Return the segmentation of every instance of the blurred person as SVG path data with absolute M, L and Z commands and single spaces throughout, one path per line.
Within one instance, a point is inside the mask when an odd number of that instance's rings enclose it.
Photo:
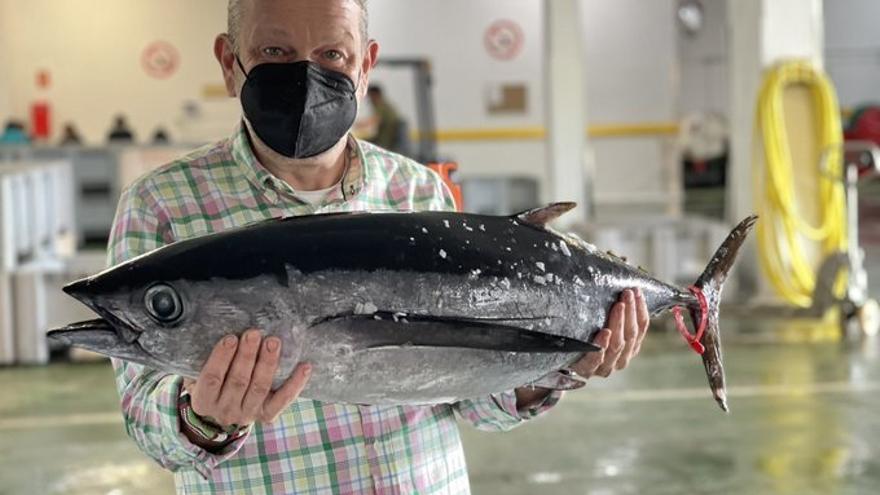
M 126 117 L 120 113 L 114 119 L 113 126 L 108 133 L 107 137 L 108 143 L 132 143 L 134 140 L 134 135 L 128 124 Z
M 407 126 L 394 107 L 385 96 L 382 88 L 377 85 L 372 85 L 368 88 L 367 95 L 374 112 L 372 124 L 376 132 L 366 140 L 381 147 L 398 153 L 405 154 L 409 153 L 409 138 L 407 134 Z
M 78 132 L 73 124 L 67 123 L 63 128 L 62 132 L 62 136 L 59 142 L 60 146 L 74 146 L 82 144 L 82 140 Z
M 28 135 L 25 131 L 25 127 L 20 121 L 14 120 L 8 120 L 5 125 L 3 132 L 0 136 L 0 144 L 9 145 L 25 145 L 30 143 L 30 139 Z
M 170 139 L 168 134 L 164 127 L 158 127 L 154 132 L 151 140 L 151 144 L 156 145 L 165 145 L 170 143 Z
M 234 228 L 275 217 L 377 209 L 455 211 L 452 194 L 433 171 L 409 159 L 353 137 L 350 131 L 379 53 L 379 44 L 367 36 L 366 0 L 230 0 L 228 6 L 228 33 L 217 36 L 213 47 L 230 97 L 239 98 L 244 118 L 231 136 L 139 178 L 122 193 L 108 249 L 108 259 L 113 265 L 176 241 Z M 428 492 L 463 494 L 470 492 L 466 466 L 455 415 L 483 431 L 506 431 L 544 413 L 558 402 L 562 392 L 527 387 L 454 403 L 429 406 L 364 406 L 298 398 L 312 372 L 310 363 L 301 363 L 279 389 L 269 390 L 282 350 L 278 337 L 264 337 L 259 329 L 228 328 L 229 335 L 216 344 L 196 381 L 121 360 L 113 360 L 126 430 L 142 450 L 174 473 L 178 493 L 399 493 Z M 627 290 L 611 310 L 607 328 L 598 333 L 594 343 L 605 350 L 588 354 L 573 367 L 583 377 L 604 376 L 624 367 L 637 354 L 648 325 L 646 304 L 638 291 Z M 309 100 L 326 103 L 309 107 Z

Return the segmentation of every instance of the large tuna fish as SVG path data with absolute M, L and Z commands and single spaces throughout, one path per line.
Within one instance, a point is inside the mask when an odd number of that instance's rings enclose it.
M 560 203 L 508 217 L 440 212 L 408 213 L 347 213 L 275 219 L 238 229 L 171 244 L 69 285 L 64 290 L 97 312 L 102 319 L 77 323 L 50 332 L 50 338 L 188 377 L 196 377 L 215 343 L 224 335 L 256 327 L 283 340 L 283 354 L 274 385 L 279 386 L 300 360 L 312 363 L 315 371 L 302 396 L 319 400 L 371 404 L 436 403 L 483 395 L 529 384 L 572 389 L 582 384 L 565 369 L 595 347 L 587 342 L 606 322 L 607 313 L 624 288 L 640 287 L 652 316 L 677 305 L 687 307 L 695 321 L 706 318 L 703 361 L 715 399 L 726 410 L 717 310 L 722 283 L 755 218 L 745 219 L 727 238 L 691 291 L 665 284 L 584 242 L 546 228 L 546 223 L 575 206 L 571 203 Z

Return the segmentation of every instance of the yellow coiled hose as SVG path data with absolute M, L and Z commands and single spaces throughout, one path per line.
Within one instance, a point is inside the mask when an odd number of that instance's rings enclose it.
M 812 265 L 804 249 L 804 242 L 817 243 L 822 258 L 830 254 L 847 249 L 846 214 L 845 193 L 842 180 L 842 130 L 836 94 L 826 75 L 807 62 L 785 62 L 768 71 L 760 91 L 756 117 L 756 128 L 762 138 L 764 155 L 763 168 L 759 160 L 754 160 L 755 196 L 760 218 L 757 227 L 760 259 L 763 270 L 780 296 L 796 306 L 807 307 L 811 306 L 817 267 Z M 819 123 L 819 132 L 814 141 L 820 156 L 825 156 L 823 162 L 794 168 L 784 119 L 783 96 L 787 87 L 794 84 L 807 86 Z M 819 201 L 820 220 L 818 225 L 811 225 L 799 212 L 794 173 L 816 174 L 819 194 L 816 198 L 800 198 L 800 202 Z

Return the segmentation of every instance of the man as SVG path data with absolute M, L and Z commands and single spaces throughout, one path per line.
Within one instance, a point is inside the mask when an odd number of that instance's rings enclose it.
M 374 111 L 374 117 L 375 133 L 366 140 L 385 149 L 406 155 L 408 136 L 406 136 L 405 124 L 393 106 L 385 97 L 382 88 L 376 85 L 372 85 L 368 87 L 367 96 Z
M 6 122 L 3 132 L 0 135 L 0 145 L 4 144 L 9 145 L 25 145 L 30 143 L 30 139 L 25 131 L 23 124 L 15 120 L 10 120 Z
M 230 96 L 241 99 L 244 121 L 232 137 L 197 151 L 140 179 L 123 193 L 111 238 L 110 262 L 117 263 L 173 241 L 223 230 L 278 216 L 375 209 L 452 210 L 454 200 L 437 175 L 417 164 L 348 135 L 380 48 L 367 37 L 366 0 L 230 0 L 228 32 L 215 40 L 215 50 Z M 231 334 L 217 344 L 196 381 L 114 360 L 126 429 L 142 450 L 174 473 L 179 493 L 468 493 L 467 472 L 454 414 L 483 430 L 507 430 L 553 406 L 561 393 L 527 388 L 451 404 L 417 407 L 358 406 L 298 399 L 311 371 L 308 363 L 300 364 L 286 383 L 272 393 L 268 388 L 282 350 L 276 337 L 263 338 L 258 329 L 250 329 L 240 339 Z M 625 366 L 637 352 L 647 327 L 647 308 L 636 292 L 626 291 L 622 301 L 613 307 L 607 328 L 594 341 L 606 351 L 590 354 L 574 366 L 579 375 L 606 375 Z
M 134 135 L 128 124 L 126 117 L 120 113 L 114 119 L 113 127 L 108 131 L 107 138 L 109 144 L 132 143 L 134 140 Z

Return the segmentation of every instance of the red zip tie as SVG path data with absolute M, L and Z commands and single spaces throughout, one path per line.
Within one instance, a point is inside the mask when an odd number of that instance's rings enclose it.
M 708 305 L 705 297 L 700 288 L 691 285 L 688 290 L 695 295 L 699 302 L 701 315 L 699 324 L 696 330 L 696 335 L 691 335 L 688 330 L 681 314 L 681 306 L 676 306 L 672 309 L 678 331 L 694 351 L 701 355 L 705 352 L 705 348 L 700 341 L 704 333 L 707 322 L 707 317 Z

